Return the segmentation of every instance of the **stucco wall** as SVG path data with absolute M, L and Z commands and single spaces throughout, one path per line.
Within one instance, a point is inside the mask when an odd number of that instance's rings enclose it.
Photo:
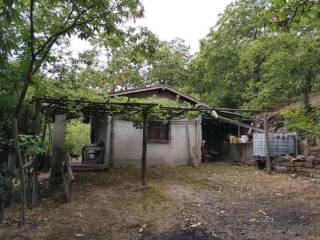
M 190 146 L 201 148 L 201 137 L 196 137 L 201 135 L 201 127 L 196 131 L 195 121 L 179 120 L 171 121 L 170 126 L 170 139 L 169 143 L 148 143 L 147 152 L 147 166 L 156 166 L 165 165 L 169 166 L 186 165 L 191 164 L 191 159 Z M 116 120 L 114 121 L 113 152 L 113 159 L 114 167 L 141 167 L 142 143 L 142 129 L 136 129 L 131 122 Z M 192 136 L 192 138 L 189 145 L 188 135 Z

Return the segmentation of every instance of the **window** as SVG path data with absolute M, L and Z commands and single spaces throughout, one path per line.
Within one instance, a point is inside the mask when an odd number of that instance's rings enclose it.
M 148 141 L 151 142 L 168 143 L 169 141 L 169 124 L 165 124 L 161 122 L 157 122 L 155 121 L 153 122 L 149 122 L 148 127 Z

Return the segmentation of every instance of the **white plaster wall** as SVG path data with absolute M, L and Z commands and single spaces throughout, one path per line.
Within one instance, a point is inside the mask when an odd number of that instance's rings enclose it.
M 188 139 L 187 125 L 191 136 L 196 136 L 195 131 L 195 121 L 179 120 L 170 122 L 170 139 L 169 143 L 148 143 L 147 152 L 147 166 L 156 166 L 165 165 L 169 166 L 186 165 L 190 164 L 191 160 L 190 147 Z M 142 143 L 142 129 L 136 129 L 131 122 L 116 120 L 114 123 L 114 148 L 113 157 L 114 167 L 141 167 Z M 191 141 L 191 145 L 195 144 L 197 138 L 195 137 Z M 197 143 L 201 145 L 201 137 L 200 139 L 200 143 Z M 197 133 L 201 135 L 201 131 Z

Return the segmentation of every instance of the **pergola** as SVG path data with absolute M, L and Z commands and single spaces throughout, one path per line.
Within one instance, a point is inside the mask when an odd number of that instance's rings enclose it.
M 36 132 L 39 136 L 40 128 L 40 114 L 42 113 L 48 117 L 52 117 L 54 120 L 54 126 L 53 141 L 51 165 L 51 174 L 50 178 L 54 178 L 59 170 L 59 150 L 63 149 L 65 128 L 64 123 L 66 119 L 78 118 L 82 115 L 86 117 L 92 117 L 105 118 L 109 116 L 118 117 L 124 117 L 130 115 L 135 115 L 140 114 L 143 118 L 142 127 L 143 133 L 141 165 L 141 181 L 144 186 L 146 183 L 146 165 L 147 143 L 147 127 L 149 115 L 152 113 L 152 108 L 153 108 L 159 105 L 152 103 L 144 103 L 130 102 L 129 98 L 127 102 L 114 102 L 113 100 L 109 99 L 104 102 L 99 102 L 83 100 L 84 99 L 73 100 L 66 98 L 58 98 L 36 97 L 33 99 L 36 104 L 36 122 L 37 130 Z M 188 108 L 174 107 L 163 107 L 159 106 L 160 111 L 169 119 L 180 116 L 187 112 L 210 113 L 217 119 L 223 122 L 236 125 L 240 127 L 249 128 L 261 132 L 265 132 L 262 129 L 253 127 L 249 124 L 236 120 L 222 116 L 222 114 L 226 115 L 231 114 L 238 115 L 233 112 L 240 111 L 257 112 L 257 110 L 225 109 L 209 108 L 204 106 Z

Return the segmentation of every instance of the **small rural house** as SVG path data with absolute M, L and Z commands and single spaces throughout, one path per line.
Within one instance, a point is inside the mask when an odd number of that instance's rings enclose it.
M 192 164 L 198 166 L 201 161 L 201 146 L 202 138 L 201 117 L 190 119 L 173 118 L 166 124 L 159 121 L 148 121 L 147 142 L 148 146 L 147 153 L 147 166 L 153 166 L 166 165 L 171 166 Z M 143 133 L 142 129 L 135 127 L 132 122 L 120 120 L 116 118 L 109 118 L 108 128 L 98 123 L 92 125 L 92 132 L 94 136 L 91 143 L 99 145 L 102 141 L 105 147 L 104 162 L 107 166 L 120 167 L 137 167 L 141 166 L 142 143 L 143 139 L 142 135 Z M 126 91 L 111 93 L 110 97 L 146 98 L 165 99 L 184 102 L 193 107 L 200 103 L 193 98 L 183 94 L 165 85 L 156 86 Z
M 251 125 L 250 120 L 244 121 L 242 116 L 224 109 L 208 108 L 195 99 L 169 87 L 163 84 L 155 86 L 111 93 L 108 97 L 115 100 L 104 102 L 93 102 L 81 100 L 72 100 L 65 98 L 56 99 L 52 98 L 37 99 L 41 104 L 41 109 L 49 116 L 54 117 L 51 166 L 55 166 L 58 161 L 58 154 L 64 147 L 65 123 L 67 119 L 79 118 L 68 110 L 72 107 L 79 110 L 91 126 L 91 145 L 83 147 L 81 164 L 75 163 L 74 168 L 89 168 L 136 167 L 141 168 L 164 165 L 169 166 L 187 165 L 198 166 L 202 160 L 227 160 L 253 163 L 251 142 L 235 145 L 230 143 L 229 138 L 233 135 L 239 137 L 243 134 L 247 134 L 250 128 L 261 132 L 263 130 L 255 128 Z M 166 121 L 157 121 L 152 118 L 144 118 L 143 128 L 137 128 L 133 122 L 123 120 L 121 113 L 128 112 L 133 115 L 146 109 L 158 106 L 154 102 L 162 103 L 164 99 L 177 103 L 180 107 L 160 107 L 161 111 L 170 111 L 170 118 Z M 192 111 L 196 113 L 189 119 L 181 116 L 184 111 Z M 147 103 L 137 103 L 130 99 L 145 99 Z M 115 101 L 119 97 L 125 97 L 128 102 Z

